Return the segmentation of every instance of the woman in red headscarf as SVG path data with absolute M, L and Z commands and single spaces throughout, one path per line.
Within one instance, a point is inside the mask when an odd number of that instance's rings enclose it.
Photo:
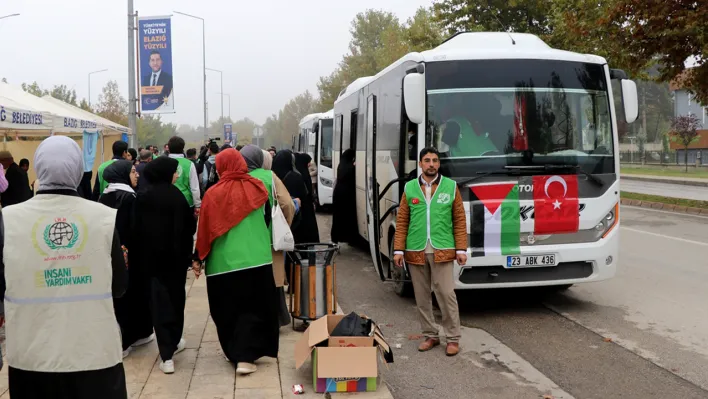
M 278 298 L 272 270 L 271 239 L 269 230 L 270 216 L 267 190 L 261 181 L 249 175 L 246 162 L 238 151 L 229 148 L 216 155 L 216 169 L 220 178 L 218 183 L 208 190 L 202 201 L 193 269 L 198 278 L 205 263 L 209 304 L 212 318 L 216 326 L 220 344 L 227 358 L 236 365 L 238 374 L 248 374 L 256 371 L 255 361 L 262 357 L 277 357 L 279 334 L 278 309 Z

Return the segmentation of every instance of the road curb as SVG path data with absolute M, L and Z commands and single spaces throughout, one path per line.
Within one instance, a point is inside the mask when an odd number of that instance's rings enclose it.
M 656 202 L 639 200 L 629 199 L 621 199 L 621 204 L 631 206 L 654 209 L 672 212 L 693 215 L 708 216 L 708 209 L 689 207 L 671 204 L 667 204 Z
M 704 187 L 708 187 L 708 179 L 704 182 L 700 181 L 688 180 L 683 180 L 652 177 L 644 177 L 633 175 L 622 174 L 621 177 L 622 180 L 627 180 L 649 182 L 655 183 L 676 184 L 682 185 Z

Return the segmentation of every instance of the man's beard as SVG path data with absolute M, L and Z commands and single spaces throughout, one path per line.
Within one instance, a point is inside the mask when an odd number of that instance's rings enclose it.
M 437 170 L 427 169 L 424 172 L 425 175 L 431 177 L 433 177 L 437 175 Z

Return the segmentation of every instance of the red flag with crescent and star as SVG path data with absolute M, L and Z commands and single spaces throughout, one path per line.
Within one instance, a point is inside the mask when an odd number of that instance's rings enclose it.
M 579 227 L 579 211 L 578 182 L 577 175 L 555 175 L 551 176 L 533 176 L 533 189 L 535 234 L 552 234 L 577 232 Z

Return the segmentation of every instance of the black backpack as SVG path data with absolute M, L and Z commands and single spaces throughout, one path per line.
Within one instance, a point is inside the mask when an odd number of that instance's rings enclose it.
M 219 179 L 219 177 L 215 167 L 216 166 L 207 161 L 205 164 L 206 169 L 208 174 L 206 186 L 205 185 L 204 192 L 205 192 L 212 186 L 218 183 Z

